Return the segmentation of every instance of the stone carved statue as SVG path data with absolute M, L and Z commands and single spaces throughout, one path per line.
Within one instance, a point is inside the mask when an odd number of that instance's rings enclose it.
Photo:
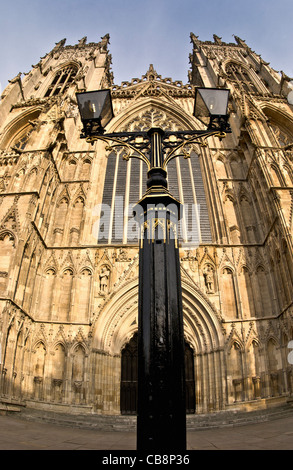
M 108 293 L 109 285 L 110 270 L 109 269 L 107 266 L 103 266 L 105 267 L 102 267 L 99 277 L 100 281 L 100 294 L 103 295 L 107 294 Z
M 206 288 L 206 292 L 210 294 L 213 293 L 214 293 L 215 289 L 214 288 L 214 273 L 213 268 L 209 265 L 205 268 L 204 273 L 204 275 Z

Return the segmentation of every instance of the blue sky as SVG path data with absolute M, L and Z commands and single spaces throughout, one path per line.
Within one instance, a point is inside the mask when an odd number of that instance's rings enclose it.
M 112 68 L 115 83 L 142 76 L 152 62 L 157 72 L 163 76 L 187 83 L 187 74 L 189 67 L 189 55 L 192 50 L 189 36 L 191 31 L 203 41 L 213 40 L 213 34 L 220 36 L 224 42 L 235 42 L 233 35 L 239 36 L 277 70 L 283 70 L 288 76 L 293 77 L 293 56 L 292 52 L 293 36 L 293 0 L 200 0 L 36 0 L 0 0 L 1 11 L 0 20 L 0 81 L 2 92 L 8 81 L 20 72 L 28 72 L 33 64 L 38 63 L 40 57 L 49 52 L 60 39 L 67 38 L 67 45 L 76 44 L 82 37 L 87 36 L 89 42 L 98 42 L 106 33 L 110 33 L 110 51 L 112 55 Z

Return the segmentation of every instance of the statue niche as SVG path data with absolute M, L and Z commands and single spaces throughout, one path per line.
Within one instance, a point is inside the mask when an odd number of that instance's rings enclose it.
M 103 296 L 107 295 L 109 291 L 110 283 L 110 276 L 111 272 L 109 266 L 105 265 L 103 267 L 102 265 L 99 275 L 99 294 Z
M 211 294 L 215 293 L 215 275 L 213 267 L 209 264 L 207 264 L 204 268 L 203 273 L 205 282 L 206 292 L 207 294 Z

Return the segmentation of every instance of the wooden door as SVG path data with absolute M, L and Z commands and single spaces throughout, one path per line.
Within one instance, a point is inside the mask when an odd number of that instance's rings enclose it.
M 121 414 L 134 415 L 137 413 L 137 334 L 135 334 L 128 344 L 127 343 L 122 352 L 121 365 L 121 387 L 120 402 Z
M 122 351 L 121 364 L 121 385 L 120 404 L 121 414 L 128 415 L 136 415 L 137 411 L 137 334 L 135 334 L 128 344 L 127 343 Z M 193 351 L 189 345 L 185 342 L 185 365 L 186 387 L 186 413 L 189 414 L 195 413 L 195 387 L 194 364 Z

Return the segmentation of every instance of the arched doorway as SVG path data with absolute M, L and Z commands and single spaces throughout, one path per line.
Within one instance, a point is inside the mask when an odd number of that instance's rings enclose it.
M 128 415 L 135 415 L 137 412 L 137 334 L 135 334 L 128 343 L 127 343 L 122 351 L 121 358 L 121 378 L 120 401 L 120 406 L 121 414 Z M 195 413 L 195 390 L 194 367 L 194 362 L 193 351 L 189 344 L 185 342 L 185 363 L 186 385 L 186 413 L 188 414 Z

